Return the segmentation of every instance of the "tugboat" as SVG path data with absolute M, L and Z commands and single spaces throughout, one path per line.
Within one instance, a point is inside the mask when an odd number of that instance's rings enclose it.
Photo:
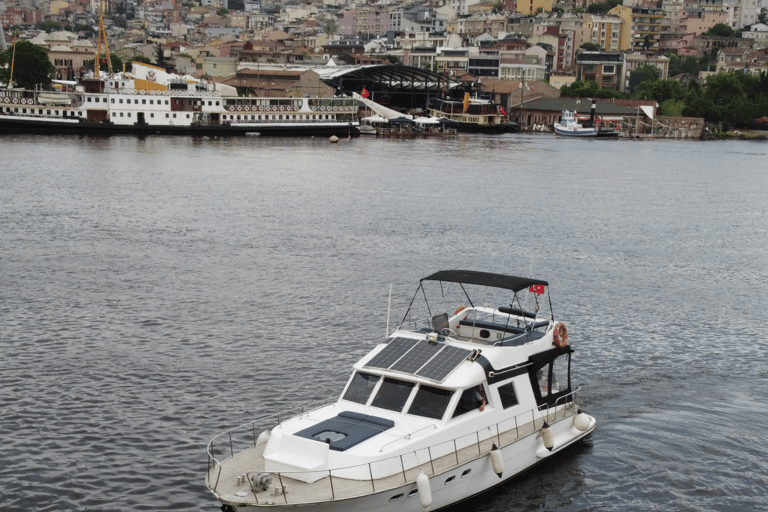
M 596 124 L 595 119 L 596 103 L 593 101 L 591 105 L 590 118 L 582 123 L 578 120 L 576 111 L 564 110 L 560 122 L 553 124 L 556 135 L 571 137 L 617 137 L 620 133 L 615 130 L 602 129 Z
M 410 511 L 437 510 L 469 498 L 501 484 L 539 463 L 557 464 L 554 455 L 588 436 L 596 427 L 596 419 L 581 411 L 570 379 L 572 350 L 565 324 L 553 318 L 548 283 L 544 280 L 465 270 L 445 270 L 422 278 L 400 325 L 356 364 L 338 399 L 329 403 L 257 420 L 219 434 L 208 444 L 206 486 L 221 502 L 223 511 L 262 511 L 286 508 L 314 511 Z M 501 300 L 504 305 L 493 307 L 485 300 Z

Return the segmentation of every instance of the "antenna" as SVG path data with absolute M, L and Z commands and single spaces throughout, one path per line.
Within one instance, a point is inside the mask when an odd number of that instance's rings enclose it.
M 392 284 L 390 284 L 389 296 L 388 305 L 387 316 L 386 325 L 386 329 L 385 338 L 388 337 L 389 333 L 389 320 L 390 316 L 391 300 Z

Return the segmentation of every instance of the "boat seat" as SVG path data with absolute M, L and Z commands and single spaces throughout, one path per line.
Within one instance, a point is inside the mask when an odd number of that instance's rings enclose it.
M 344 451 L 394 426 L 394 421 L 383 418 L 347 411 L 339 413 L 336 417 L 325 420 L 313 426 L 295 433 L 293 435 L 321 442 L 327 442 L 321 438 L 315 437 L 325 432 L 332 432 L 344 436 L 335 440 L 327 440 L 330 450 Z
M 510 325 L 498 324 L 487 322 L 467 320 L 460 320 L 459 325 L 467 327 L 476 327 L 474 328 L 505 332 L 515 334 L 523 334 L 525 330 L 516 326 Z

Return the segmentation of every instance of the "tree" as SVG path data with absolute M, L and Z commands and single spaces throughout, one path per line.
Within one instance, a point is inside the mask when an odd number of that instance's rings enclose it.
M 13 72 L 13 81 L 20 87 L 27 89 L 34 89 L 36 85 L 49 86 L 55 69 L 48 57 L 48 50 L 27 41 L 18 41 L 15 46 L 15 59 L 13 55 L 13 45 L 4 52 L 0 52 L 0 81 L 7 83 L 10 79 L 12 58 L 14 63 Z
M 587 42 L 582 44 L 579 48 L 584 50 L 587 51 L 604 51 L 604 48 L 600 45 L 595 43 Z
M 701 71 L 700 60 L 695 57 L 679 57 L 675 54 L 670 54 L 666 56 L 670 59 L 669 66 L 669 76 L 675 76 L 679 74 L 686 73 L 693 75 L 698 75 L 699 71 Z
M 53 21 L 42 21 L 35 24 L 35 28 L 39 30 L 43 30 L 48 33 L 56 31 L 61 31 L 62 27 L 60 23 Z
M 719 37 L 735 37 L 736 33 L 731 27 L 727 25 L 722 23 L 718 23 L 702 35 L 706 36 Z
M 226 15 L 230 13 L 229 12 L 226 8 L 221 8 L 216 11 L 216 15 L 221 17 Z
M 562 97 L 595 98 L 624 98 L 628 97 L 625 93 L 608 88 L 602 88 L 595 82 L 590 80 L 585 82 L 579 81 L 573 82 L 570 86 L 565 86 L 560 89 Z
M 628 87 L 629 91 L 634 92 L 637 87 L 641 82 L 658 80 L 661 76 L 661 72 L 656 67 L 649 65 L 643 65 L 630 72 Z
M 165 68 L 167 61 L 164 52 L 160 43 L 157 44 L 156 53 L 156 65 L 159 67 Z
M 683 101 L 686 96 L 685 90 L 681 87 L 680 83 L 675 80 L 666 79 L 668 80 L 660 80 L 644 81 L 639 84 L 635 92 L 635 96 L 645 99 L 652 99 L 659 103 L 669 100 L 676 101 Z

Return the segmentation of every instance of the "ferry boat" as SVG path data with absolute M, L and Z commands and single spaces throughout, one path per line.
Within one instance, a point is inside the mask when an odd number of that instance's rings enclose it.
M 79 83 L 58 81 L 53 91 L 40 91 L 17 89 L 0 89 L 0 132 L 127 134 L 221 135 L 270 135 L 293 136 L 304 135 L 350 137 L 358 137 L 358 102 L 351 98 L 261 97 L 239 97 L 235 88 L 213 82 L 175 78 L 164 84 L 119 73 L 105 77 L 93 76 L 82 79 Z M 151 77 L 157 72 L 146 66 L 145 74 Z M 141 63 L 134 63 L 134 67 L 141 67 Z
M 502 106 L 489 100 L 467 97 L 464 101 L 444 98 L 431 98 L 428 107 L 429 114 L 435 118 L 447 118 L 457 123 L 457 129 L 462 132 L 485 133 L 509 133 L 519 131 L 519 124 L 507 121 Z
M 311 511 L 371 511 L 414 512 L 440 509 L 467 499 L 503 483 L 539 463 L 557 464 L 557 453 L 587 437 L 596 427 L 596 420 L 578 407 L 570 373 L 572 352 L 565 324 L 554 319 L 546 280 L 464 270 L 439 271 L 421 280 L 400 325 L 356 364 L 337 400 L 253 421 L 219 434 L 208 444 L 206 486 L 222 504 L 223 511 L 253 512 L 287 508 Z

